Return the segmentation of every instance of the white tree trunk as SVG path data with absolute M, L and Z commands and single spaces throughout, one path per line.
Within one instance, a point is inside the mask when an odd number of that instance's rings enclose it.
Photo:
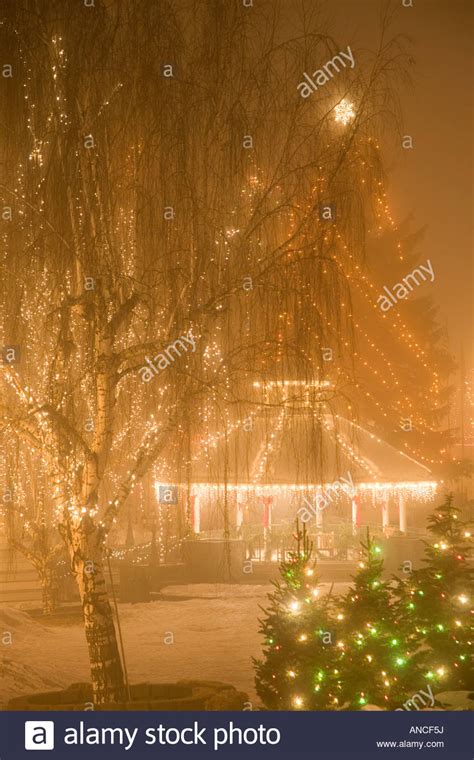
M 124 678 L 112 611 L 107 592 L 104 571 L 104 551 L 102 531 L 89 520 L 84 520 L 80 525 L 72 528 L 70 550 L 73 569 L 78 585 L 82 603 L 86 638 L 90 661 L 94 703 L 99 705 L 109 702 L 120 702 L 125 700 Z

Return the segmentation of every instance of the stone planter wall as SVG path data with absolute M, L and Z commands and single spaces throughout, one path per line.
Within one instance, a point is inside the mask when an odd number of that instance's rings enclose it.
M 180 711 L 203 710 L 208 711 L 231 710 L 243 710 L 245 703 L 249 701 L 248 695 L 225 683 L 209 681 L 181 681 L 176 683 L 166 684 L 156 684 L 144 683 L 131 686 L 131 702 L 105 704 L 96 709 L 104 710 L 151 711 Z M 89 683 L 75 683 L 63 691 L 47 692 L 14 698 L 8 702 L 6 710 L 38 711 L 84 711 L 91 708 L 92 698 L 92 689 Z

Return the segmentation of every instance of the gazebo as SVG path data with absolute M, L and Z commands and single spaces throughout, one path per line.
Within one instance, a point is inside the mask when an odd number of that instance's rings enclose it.
M 194 534 L 200 534 L 211 512 L 225 514 L 225 525 L 233 527 L 238 536 L 248 504 L 258 505 L 265 536 L 271 528 L 274 516 L 297 517 L 311 512 L 310 506 L 319 505 L 312 510 L 316 526 L 322 531 L 325 518 L 335 504 L 348 510 L 355 531 L 360 522 L 361 506 L 369 500 L 376 507 L 383 531 L 387 533 L 396 508 L 398 529 L 403 534 L 407 532 L 409 503 L 432 500 L 438 486 L 428 468 L 384 441 L 374 433 L 355 422 L 336 414 L 321 414 L 307 406 L 289 409 L 285 406 L 280 409 L 257 409 L 252 415 L 237 421 L 223 432 L 212 433 L 195 444 L 187 470 L 187 482 L 172 481 L 155 481 L 156 492 L 162 505 L 176 496 L 176 486 L 186 491 L 189 520 Z

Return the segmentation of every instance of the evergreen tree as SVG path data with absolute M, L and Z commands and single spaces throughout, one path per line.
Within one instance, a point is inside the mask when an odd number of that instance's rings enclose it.
M 259 696 L 268 709 L 293 710 L 297 709 L 310 710 L 332 709 L 337 705 L 337 653 L 333 639 L 334 626 L 331 620 L 329 597 L 320 598 L 312 552 L 305 526 L 301 532 L 297 521 L 296 532 L 297 549 L 280 566 L 281 581 L 274 581 L 275 591 L 268 595 L 270 604 L 261 623 L 260 630 L 265 637 L 264 659 L 254 660 L 256 689 Z
M 466 524 L 459 519 L 459 510 L 453 506 L 453 500 L 451 494 L 429 519 L 428 524 L 431 540 L 425 543 L 424 567 L 413 571 L 406 582 L 400 581 L 397 591 L 400 607 L 404 607 L 404 615 L 412 631 L 412 639 L 417 639 L 425 649 L 429 664 L 425 676 L 431 681 L 437 681 L 443 690 L 472 688 L 472 646 L 474 634 L 472 627 L 473 610 L 470 601 L 470 591 L 472 587 L 473 570 L 469 562 L 469 542 L 471 535 Z
M 361 708 L 368 703 L 387 709 L 396 709 L 410 696 L 423 687 L 424 683 L 420 668 L 420 657 L 412 646 L 405 627 L 397 616 L 397 610 L 391 603 L 391 591 L 389 583 L 382 580 L 383 561 L 380 548 L 367 533 L 366 542 L 361 544 L 361 555 L 358 572 L 353 578 L 353 584 L 338 606 L 341 623 L 341 637 L 336 647 L 340 653 L 339 675 L 341 690 L 341 707 L 352 710 Z
M 379 234 L 370 236 L 367 246 L 367 270 L 364 274 L 365 289 L 358 281 L 353 287 L 354 321 L 364 329 L 359 330 L 359 344 L 356 355 L 359 365 L 359 391 L 354 397 L 361 419 L 372 420 L 375 428 L 387 442 L 423 463 L 441 477 L 449 458 L 446 452 L 454 434 L 450 412 L 454 394 L 453 377 L 456 367 L 447 344 L 446 333 L 439 316 L 430 287 L 431 275 L 403 299 L 403 312 L 395 306 L 387 312 L 373 308 L 373 299 L 367 297 L 367 287 L 374 297 L 384 293 L 385 286 L 390 289 L 422 264 L 426 265 L 428 257 L 424 248 L 424 229 L 412 231 L 412 220 L 408 218 L 395 227 L 387 228 Z

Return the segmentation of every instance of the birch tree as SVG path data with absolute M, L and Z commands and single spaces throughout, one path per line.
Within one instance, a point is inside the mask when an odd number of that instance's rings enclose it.
M 2 364 L 2 428 L 7 435 L 19 438 L 41 457 L 49 473 L 56 524 L 65 543 L 82 602 L 95 703 L 124 700 L 123 673 L 105 580 L 104 548 L 119 511 L 138 483 L 186 432 L 199 436 L 210 414 L 222 422 L 230 405 L 248 400 L 248 382 L 255 377 L 325 377 L 322 349 L 331 344 L 340 357 L 334 376 L 335 387 L 345 388 L 351 377 L 351 315 L 347 276 L 363 255 L 366 222 L 383 181 L 376 137 L 392 108 L 390 64 L 400 53 L 388 44 L 306 103 L 295 88 L 307 66 L 332 58 L 340 46 L 321 31 L 314 3 L 307 6 L 290 39 L 278 4 L 264 3 L 252 15 L 239 3 L 147 2 L 95 4 L 94 9 L 55 0 L 42 7 L 27 0 L 4 10 L 1 31 L 14 76 L 2 89 L 5 141 L 2 148 L 1 204 L 12 211 L 3 228 L 1 320 L 4 346 L 19 345 L 19 360 Z M 350 124 L 337 121 L 335 108 L 350 93 L 356 108 Z M 338 208 L 338 224 L 325 225 L 320 205 L 329 201 Z M 177 340 L 191 334 L 197 350 L 176 351 Z M 160 366 L 145 383 L 143 367 Z
M 36 571 L 41 585 L 42 603 L 43 614 L 48 615 L 56 611 L 59 605 L 59 588 L 58 563 L 64 551 L 64 547 L 57 532 L 51 501 L 46 470 L 42 459 L 24 448 L 17 437 L 15 447 L 10 447 L 2 440 L 3 448 L 0 469 L 3 475 L 4 489 L 2 496 L 4 519 L 7 541 L 12 553 L 18 552 L 29 561 Z

